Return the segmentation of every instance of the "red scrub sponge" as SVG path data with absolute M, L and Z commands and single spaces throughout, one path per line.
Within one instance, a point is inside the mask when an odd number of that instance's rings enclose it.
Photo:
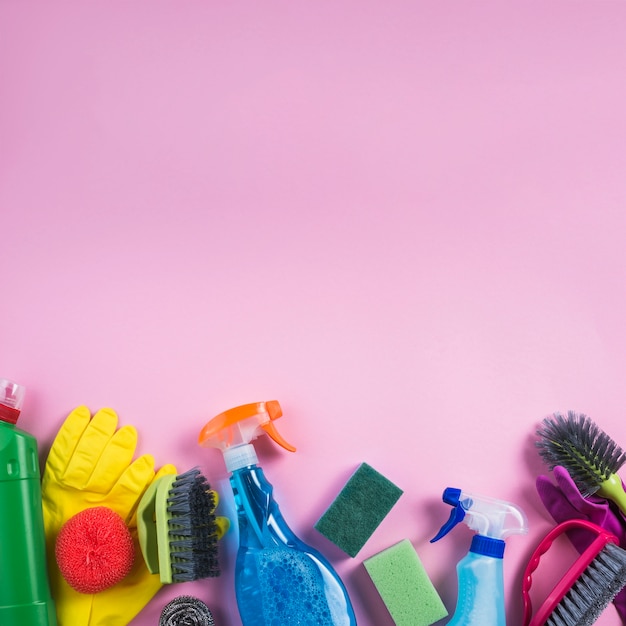
M 130 533 L 123 519 L 109 507 L 99 506 L 82 510 L 66 522 L 61 529 L 57 538 L 55 550 L 56 558 L 61 573 L 70 586 L 80 593 L 90 594 L 97 593 L 114 585 L 123 579 L 131 570 L 134 559 L 134 544 Z

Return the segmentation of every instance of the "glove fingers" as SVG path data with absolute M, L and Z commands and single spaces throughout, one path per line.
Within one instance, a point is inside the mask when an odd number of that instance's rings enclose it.
M 177 468 L 172 464 L 166 464 L 160 468 L 154 477 L 154 481 L 166 475 L 173 475 L 177 474 Z
M 579 512 L 563 494 L 559 488 L 554 485 L 548 477 L 543 475 L 536 478 L 536 488 L 539 496 L 546 509 L 557 523 L 561 522 L 568 519 L 579 516 Z
M 82 435 L 89 424 L 91 417 L 89 409 L 85 406 L 79 406 L 72 411 L 67 417 L 58 432 L 49 451 L 44 470 L 44 475 L 63 475 L 78 443 Z
M 583 512 L 590 512 L 595 509 L 594 503 L 590 502 L 588 498 L 583 497 L 575 483 L 566 469 L 560 466 L 555 466 L 553 472 L 557 484 L 561 489 L 564 495 L 574 507 Z
M 66 485 L 82 490 L 88 484 L 99 458 L 116 431 L 118 421 L 117 414 L 111 409 L 101 409 L 94 416 L 83 433 L 66 468 L 64 479 Z
M 125 520 L 127 524 L 129 524 L 141 497 L 154 478 L 155 474 L 154 467 L 154 458 L 148 454 L 144 454 L 133 462 L 124 472 L 114 486 L 107 499 L 107 505 L 121 515 Z
M 117 482 L 125 470 L 131 464 L 137 443 L 137 431 L 133 426 L 125 425 L 116 431 L 106 445 L 97 461 L 86 487 L 92 492 L 107 494 Z
M 177 468 L 171 464 L 167 464 L 162 466 L 154 476 L 153 480 L 149 483 L 151 484 L 166 475 L 177 475 Z M 135 508 L 130 512 L 127 518 L 127 523 L 129 527 L 133 529 L 137 527 L 137 509 L 142 496 L 145 491 L 141 495 L 137 500 L 135 504 Z M 147 489 L 149 485 L 146 485 L 146 489 Z
M 603 527 L 611 532 L 615 532 L 615 525 L 617 521 L 618 535 L 620 526 L 618 519 L 612 513 L 607 500 L 598 496 L 593 495 L 586 498 L 583 497 L 570 475 L 564 467 L 556 466 L 553 471 L 557 482 L 561 488 L 564 495 L 580 513 L 595 523 Z M 611 529 L 606 525 L 610 523 Z

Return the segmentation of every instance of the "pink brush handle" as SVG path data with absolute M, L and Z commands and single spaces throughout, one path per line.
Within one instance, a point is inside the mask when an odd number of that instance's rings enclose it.
M 522 590 L 524 605 L 524 626 L 543 626 L 550 615 L 566 594 L 577 581 L 582 573 L 609 542 L 618 544 L 618 538 L 601 527 L 589 521 L 580 519 L 571 519 L 561 523 L 549 532 L 534 551 L 524 572 Z M 541 606 L 535 616 L 531 620 L 532 606 L 529 592 L 532 585 L 532 573 L 537 569 L 542 555 L 548 551 L 557 537 L 572 529 L 587 529 L 597 536 L 589 546 L 572 565 L 553 589 Z

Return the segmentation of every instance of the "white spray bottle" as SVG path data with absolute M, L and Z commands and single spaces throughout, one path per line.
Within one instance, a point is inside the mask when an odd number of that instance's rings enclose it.
M 431 542 L 435 542 L 443 537 L 461 521 L 477 533 L 473 537 L 469 552 L 457 565 L 458 584 L 457 605 L 454 615 L 447 626 L 506 626 L 503 569 L 504 539 L 513 534 L 525 534 L 528 530 L 527 520 L 523 511 L 512 503 L 488 497 L 472 495 L 455 488 L 446 488 L 443 494 L 443 501 L 453 507 L 450 517 Z

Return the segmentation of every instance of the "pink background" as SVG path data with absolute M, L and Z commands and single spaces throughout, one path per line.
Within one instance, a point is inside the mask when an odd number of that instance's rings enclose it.
M 571 409 L 587 412 L 622 445 L 626 444 L 624 376 L 626 372 L 626 157 L 626 4 L 615 2 L 266 2 L 262 3 L 162 2 L 50 3 L 6 0 L 0 3 L 0 209 L 4 234 L 0 260 L 4 276 L 0 331 L 0 373 L 29 387 L 20 426 L 38 436 L 43 458 L 64 417 L 75 405 L 110 406 L 140 431 L 139 450 L 185 469 L 199 464 L 223 495 L 223 512 L 231 503 L 220 453 L 196 446 L 198 430 L 214 415 L 237 404 L 275 398 L 284 406 L 280 430 L 299 450 L 293 455 L 259 441 L 259 455 L 292 530 L 330 557 L 348 586 L 361 626 L 393 624 L 364 571 L 362 560 L 409 537 L 451 613 L 456 603 L 455 564 L 468 549 L 470 534 L 461 529 L 436 545 L 428 542 L 450 512 L 439 500 L 446 485 L 513 501 L 527 511 L 530 535 L 509 539 L 505 562 L 509 624 L 521 625 L 520 575 L 532 549 L 553 524 L 535 493 L 534 478 L 545 470 L 532 445 L 535 427 L 544 414 Z M 366 461 L 404 490 L 402 497 L 356 558 L 348 558 L 312 528 L 361 461 Z M 167 600 L 184 592 L 199 596 L 212 608 L 220 626 L 240 624 L 231 599 L 233 535 L 223 545 L 223 578 L 163 589 L 131 624 L 153 626 Z M 619 623 L 612 606 L 597 623 Z M 547 566 L 539 576 L 546 586 L 555 575 Z

